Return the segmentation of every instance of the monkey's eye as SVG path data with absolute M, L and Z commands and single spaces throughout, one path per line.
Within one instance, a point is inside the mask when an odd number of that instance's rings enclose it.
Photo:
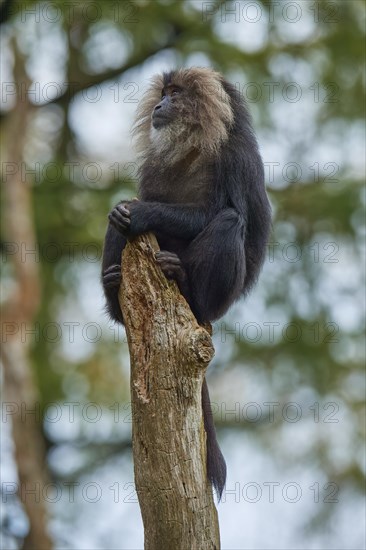
M 179 94 L 179 90 L 173 90 L 171 95 L 174 96 L 174 95 L 178 95 Z

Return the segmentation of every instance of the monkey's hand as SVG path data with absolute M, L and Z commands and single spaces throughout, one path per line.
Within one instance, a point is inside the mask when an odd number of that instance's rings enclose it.
M 147 231 L 146 222 L 146 203 L 142 202 L 137 199 L 122 201 L 113 208 L 109 215 L 109 220 L 112 226 L 126 237 L 132 237 L 143 233 Z
M 114 228 L 125 236 L 129 234 L 131 220 L 130 213 L 129 204 L 127 200 L 115 206 L 108 216 L 109 221 Z

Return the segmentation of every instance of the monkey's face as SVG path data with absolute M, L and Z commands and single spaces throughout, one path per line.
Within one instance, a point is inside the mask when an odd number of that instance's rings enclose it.
M 143 97 L 137 110 L 134 129 L 134 133 L 137 138 L 137 148 L 143 155 L 151 149 L 157 154 L 165 154 L 165 159 L 175 160 L 180 156 L 187 154 L 193 149 L 206 154 L 217 154 L 221 146 L 228 138 L 228 134 L 234 119 L 230 98 L 224 88 L 222 76 L 208 68 L 191 68 L 173 71 L 154 77 L 151 85 Z
M 152 124 L 155 129 L 158 130 L 173 122 L 175 120 L 182 114 L 182 104 L 184 101 L 184 92 L 182 88 L 174 85 L 168 85 L 162 89 L 161 98 L 160 102 L 154 107 L 152 114 Z

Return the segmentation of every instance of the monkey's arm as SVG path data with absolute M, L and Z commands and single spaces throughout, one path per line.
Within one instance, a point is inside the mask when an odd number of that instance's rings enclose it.
M 114 208 L 109 215 L 110 222 L 116 230 L 125 235 L 129 235 L 133 236 L 144 233 L 148 231 L 157 231 L 168 234 L 173 237 L 190 240 L 197 236 L 204 228 L 207 224 L 208 215 L 206 209 L 202 206 L 198 206 L 195 204 L 172 204 L 155 202 L 133 201 L 129 202 L 123 201 Z

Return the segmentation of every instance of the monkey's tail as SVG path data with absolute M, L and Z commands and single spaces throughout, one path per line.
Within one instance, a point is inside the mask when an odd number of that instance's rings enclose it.
M 206 379 L 204 379 L 202 387 L 202 405 L 204 421 L 204 425 L 207 436 L 206 440 L 207 452 L 207 475 L 209 480 L 217 492 L 219 502 L 226 482 L 226 464 L 218 444 L 216 434 L 213 418 L 209 395 Z

